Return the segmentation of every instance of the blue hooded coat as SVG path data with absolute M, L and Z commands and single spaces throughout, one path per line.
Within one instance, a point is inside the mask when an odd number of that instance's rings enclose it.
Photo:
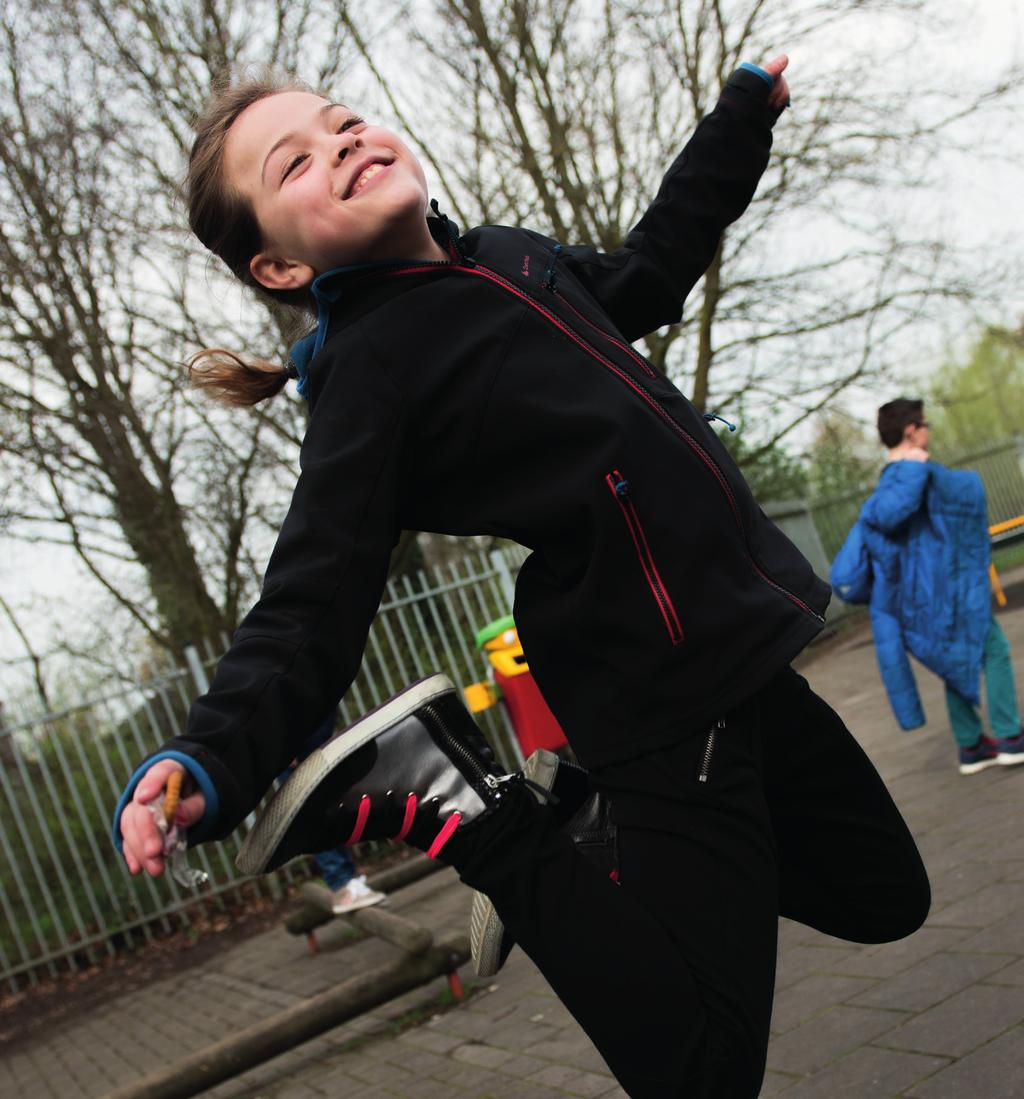
M 907 651 L 940 677 L 959 694 L 978 705 L 980 701 L 980 677 L 985 641 L 991 623 L 991 597 L 988 573 L 990 549 L 985 491 L 980 477 L 972 471 L 950 470 L 937 463 L 902 460 L 889 463 L 883 472 L 875 491 L 863 506 L 860 518 L 861 533 L 871 564 L 870 611 L 880 671 L 899 725 L 908 730 L 924 725 L 925 717 Z

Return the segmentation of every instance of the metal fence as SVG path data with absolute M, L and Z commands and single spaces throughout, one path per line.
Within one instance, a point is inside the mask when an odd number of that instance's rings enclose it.
M 280 896 L 283 884 L 306 872 L 300 865 L 263 879 L 246 879 L 234 868 L 234 856 L 249 826 L 247 821 L 230 838 L 193 849 L 189 858 L 210 876 L 198 893 L 183 889 L 170 878 L 130 877 L 110 841 L 111 808 L 136 763 L 183 729 L 191 700 L 203 687 L 217 654 L 208 650 L 201 659 L 196 653 L 186 669 L 173 669 L 144 683 L 130 685 L 57 713 L 10 713 L 0 735 L 0 914 L 0 976 L 13 988 L 37 981 L 43 971 L 72 970 L 193 922 L 197 906 L 226 908 L 227 893 L 244 897 L 259 889 Z M 511 610 L 514 574 L 526 553 L 518 548 L 468 554 L 456 563 L 390 582 L 371 630 L 361 670 L 339 710 L 346 724 L 416 679 L 442 670 L 460 687 L 485 677 L 488 664 L 473 646 L 474 631 Z M 515 766 L 519 749 L 499 706 L 479 717 L 503 763 Z

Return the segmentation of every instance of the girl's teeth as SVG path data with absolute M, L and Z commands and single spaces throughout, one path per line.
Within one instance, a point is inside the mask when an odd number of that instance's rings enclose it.
M 363 172 L 357 180 L 353 189 L 353 193 L 357 192 L 372 178 L 382 170 L 385 166 L 381 164 L 372 164 Z

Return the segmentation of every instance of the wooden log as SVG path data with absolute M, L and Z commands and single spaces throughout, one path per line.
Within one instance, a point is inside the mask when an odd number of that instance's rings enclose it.
M 109 1093 L 105 1099 L 186 1099 L 251 1069 L 344 1022 L 456 968 L 469 958 L 469 938 L 460 932 L 440 936 L 432 946 L 418 955 L 401 955 L 394 962 L 356 977 L 241 1031 L 205 1049 L 175 1060 L 174 1064 Z
M 377 907 L 367 907 L 344 914 L 341 918 L 349 920 L 363 931 L 382 939 L 410 954 L 420 954 L 431 945 L 433 937 L 430 931 L 400 916 Z M 300 898 L 315 909 L 326 912 L 333 917 L 331 891 L 316 883 L 304 883 L 299 890 Z

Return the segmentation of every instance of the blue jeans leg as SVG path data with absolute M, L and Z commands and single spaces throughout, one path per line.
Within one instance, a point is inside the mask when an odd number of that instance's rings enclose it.
M 355 864 L 350 849 L 346 847 L 339 847 L 333 850 L 317 853 L 314 857 L 320 871 L 329 889 L 336 891 L 345 887 L 355 875 Z

